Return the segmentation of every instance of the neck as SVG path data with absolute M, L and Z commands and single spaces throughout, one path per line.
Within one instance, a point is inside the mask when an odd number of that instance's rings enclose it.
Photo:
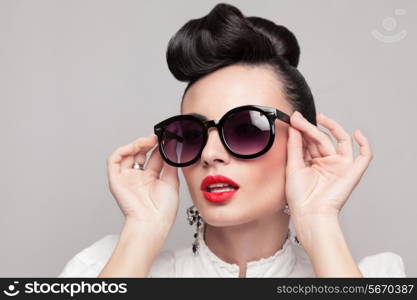
M 271 256 L 282 248 L 288 236 L 289 217 L 281 212 L 275 213 L 247 223 L 232 226 L 216 227 L 205 223 L 204 240 L 211 251 L 216 254 L 219 258 L 228 263 L 238 264 L 242 268 L 246 268 L 246 263 Z

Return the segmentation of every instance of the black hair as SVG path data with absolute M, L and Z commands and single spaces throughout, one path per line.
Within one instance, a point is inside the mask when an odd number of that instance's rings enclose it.
M 245 17 L 239 9 L 229 4 L 219 2 L 206 16 L 190 20 L 181 27 L 169 41 L 166 53 L 166 57 L 169 69 L 175 78 L 188 83 L 183 93 L 183 97 L 190 86 L 200 78 L 223 67 L 234 64 L 249 65 L 265 65 L 271 67 L 283 84 L 284 94 L 294 110 L 298 110 L 308 120 L 316 126 L 316 111 L 313 97 L 310 89 L 304 78 L 297 68 L 300 54 L 300 47 L 294 34 L 282 25 L 278 25 L 271 21 L 260 17 Z

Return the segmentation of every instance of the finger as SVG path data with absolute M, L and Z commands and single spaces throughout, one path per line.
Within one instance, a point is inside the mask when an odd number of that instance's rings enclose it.
M 137 162 L 141 164 L 145 165 L 147 160 L 147 151 L 146 153 L 142 152 L 140 152 L 135 155 L 134 160 L 133 162 Z M 154 150 L 158 148 L 158 144 L 156 142 L 156 146 L 152 151 L 152 152 L 150 156 L 151 157 Z M 145 168 L 146 169 L 150 168 L 146 165 Z M 156 141 L 158 140 L 156 137 Z M 156 134 L 155 136 L 157 137 Z M 149 166 L 149 161 L 148 164 Z
M 160 157 L 159 148 L 157 147 L 155 147 L 150 156 L 146 169 L 153 172 L 158 175 L 157 176 L 159 179 L 163 165 L 163 161 L 161 155 Z
M 126 161 L 126 168 L 131 168 L 133 167 L 133 163 L 136 162 L 141 163 L 139 164 L 145 165 L 146 163 L 146 153 L 140 153 L 140 152 L 136 154 L 133 159 L 130 159 Z M 147 167 L 145 166 L 144 166 L 145 168 Z M 122 169 L 124 168 L 123 166 Z
M 163 181 L 169 184 L 175 188 L 177 192 L 179 189 L 179 185 L 178 168 L 170 165 L 165 162 L 163 162 L 163 167 L 162 174 L 160 178 Z
M 146 153 L 142 153 L 140 152 L 134 155 L 131 155 L 124 157 L 125 158 L 121 161 L 120 166 L 121 170 L 126 169 L 132 168 L 134 162 L 137 162 L 141 164 L 145 164 L 146 160 Z
M 307 120 L 297 111 L 292 114 L 291 119 L 291 125 L 295 127 L 307 135 L 309 140 L 316 144 L 321 156 L 326 156 L 335 154 L 336 150 L 331 140 L 328 135 L 327 135 L 316 126 Z
M 307 134 L 303 134 L 304 139 L 306 142 L 306 146 L 308 150 L 312 157 L 312 158 L 321 157 L 320 151 L 318 149 L 317 145 L 310 139 L 305 135 Z
M 309 153 L 310 160 L 317 157 L 321 157 L 320 151 L 319 151 L 317 146 L 313 141 L 306 133 L 302 133 L 303 138 L 303 142 L 304 146 L 308 151 L 308 155 Z M 326 132 L 323 133 L 327 134 Z
M 136 155 L 139 151 L 146 152 L 155 144 L 156 140 L 156 136 L 152 135 L 147 136 L 139 138 L 133 142 L 127 145 L 121 146 L 114 151 L 109 157 L 107 161 L 108 163 L 108 169 L 109 173 L 116 173 L 121 171 L 121 164 L 124 159 L 129 156 L 134 157 L 132 156 Z M 123 164 L 124 167 L 127 167 L 127 164 Z M 132 160 L 129 161 L 132 162 Z
M 304 153 L 305 153 L 304 156 L 305 165 L 308 166 L 312 165 L 311 164 L 312 157 L 310 153 L 310 152 L 306 146 Z
M 146 165 L 146 160 L 147 154 L 155 144 L 157 140 L 156 135 L 154 137 L 154 134 L 150 134 L 147 138 L 153 138 L 153 145 L 149 144 L 147 144 L 146 148 L 141 149 L 141 150 L 133 155 L 129 155 L 124 158 L 121 163 L 121 170 L 126 169 L 131 169 L 133 166 L 133 162 L 137 162 L 141 164 L 146 168 L 145 163 Z
M 354 137 L 360 148 L 360 152 L 359 154 L 354 161 L 354 172 L 356 172 L 357 177 L 361 177 L 364 172 L 373 158 L 373 155 L 371 147 L 368 140 L 362 133 L 359 129 L 354 132 Z
M 303 147 L 302 136 L 300 132 L 296 129 L 289 125 L 288 130 L 287 153 L 287 166 L 286 168 L 287 172 L 300 169 L 305 167 L 303 155 Z
M 306 166 L 312 165 L 311 164 L 312 156 L 308 148 L 308 142 L 303 137 L 303 149 L 304 159 Z
M 336 140 L 338 145 L 336 151 L 340 154 L 349 157 L 353 157 L 353 145 L 351 136 L 350 136 L 338 122 L 322 113 L 317 115 L 317 120 L 321 125 L 325 127 L 332 133 Z

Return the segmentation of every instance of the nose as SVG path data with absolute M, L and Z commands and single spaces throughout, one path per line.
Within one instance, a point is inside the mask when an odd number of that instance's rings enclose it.
M 220 139 L 219 133 L 216 127 L 211 127 L 208 131 L 208 139 L 206 144 L 202 152 L 201 157 L 201 161 L 204 167 L 214 166 L 217 163 L 230 163 L 230 156 L 222 143 Z

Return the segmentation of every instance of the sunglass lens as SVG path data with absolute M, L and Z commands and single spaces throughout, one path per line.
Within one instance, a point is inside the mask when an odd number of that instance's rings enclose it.
M 196 157 L 202 148 L 204 142 L 203 125 L 194 120 L 176 120 L 169 124 L 164 131 L 162 138 L 162 147 L 167 158 L 174 163 L 181 164 L 189 162 Z
M 224 122 L 224 134 L 226 142 L 232 150 L 234 152 L 241 155 L 253 155 L 263 150 L 268 144 L 271 133 L 270 123 L 266 115 L 259 111 L 255 110 L 248 110 L 234 113 Z

